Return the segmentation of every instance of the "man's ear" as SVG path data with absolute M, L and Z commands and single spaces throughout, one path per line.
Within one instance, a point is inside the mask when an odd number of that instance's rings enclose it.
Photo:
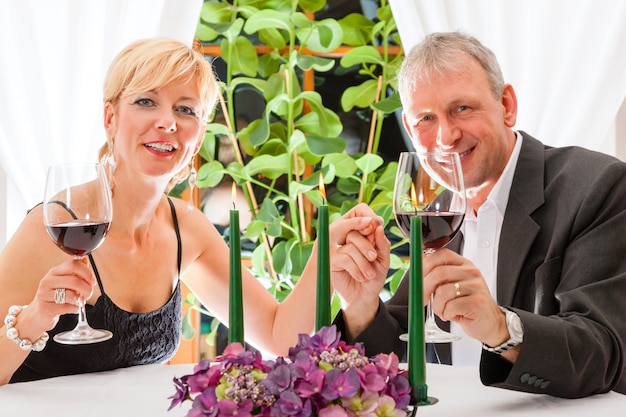
M 513 86 L 509 84 L 505 84 L 501 99 L 504 111 L 504 122 L 507 127 L 511 128 L 515 125 L 516 121 L 517 113 L 517 100 L 515 92 Z

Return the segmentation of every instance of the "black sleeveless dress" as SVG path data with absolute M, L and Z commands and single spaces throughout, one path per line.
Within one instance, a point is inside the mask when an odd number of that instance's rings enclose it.
M 35 380 L 58 376 L 101 371 L 137 365 L 161 363 L 169 359 L 176 351 L 180 343 L 182 316 L 181 307 L 182 301 L 180 281 L 166 304 L 155 311 L 143 314 L 127 312 L 117 307 L 107 295 L 100 278 L 94 260 L 90 255 L 90 261 L 100 289 L 101 295 L 93 306 L 86 305 L 87 320 L 92 327 L 106 329 L 112 331 L 114 337 L 104 342 L 82 345 L 67 345 L 54 342 L 52 338 L 55 334 L 75 328 L 77 316 L 73 314 L 62 315 L 55 328 L 49 331 L 50 339 L 42 352 L 31 352 L 25 361 L 12 376 L 10 383 Z M 182 251 L 180 233 L 176 213 L 172 202 L 168 198 L 178 245 L 177 264 L 179 277 L 180 273 Z

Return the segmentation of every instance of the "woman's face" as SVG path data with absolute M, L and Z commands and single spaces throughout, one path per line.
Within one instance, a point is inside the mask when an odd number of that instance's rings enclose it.
M 202 104 L 197 90 L 196 77 L 182 81 L 174 81 L 161 88 L 121 97 L 116 107 L 107 102 L 105 109 L 105 128 L 109 137 L 113 138 L 117 169 L 131 169 L 138 174 L 168 180 L 187 165 L 200 146 L 204 135 L 204 127 L 201 122 Z

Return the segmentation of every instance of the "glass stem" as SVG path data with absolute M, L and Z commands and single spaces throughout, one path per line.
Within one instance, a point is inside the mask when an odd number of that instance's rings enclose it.
M 79 300 L 78 298 L 78 319 L 77 328 L 88 328 L 89 326 L 87 322 L 86 315 L 85 303 L 81 297 Z
M 431 294 L 429 301 L 427 305 L 427 314 L 426 318 L 427 322 L 431 323 L 435 323 L 434 312 L 433 314 L 432 305 L 434 296 L 435 295 Z

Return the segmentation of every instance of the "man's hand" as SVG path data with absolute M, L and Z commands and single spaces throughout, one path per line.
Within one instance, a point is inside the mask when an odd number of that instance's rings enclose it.
M 382 222 L 372 209 L 364 204 L 359 204 L 338 220 L 332 223 L 330 233 L 331 274 L 334 288 L 341 298 L 343 311 L 349 338 L 356 336 L 373 320 L 378 309 L 379 295 L 386 279 L 390 261 L 390 243 L 384 233 Z

